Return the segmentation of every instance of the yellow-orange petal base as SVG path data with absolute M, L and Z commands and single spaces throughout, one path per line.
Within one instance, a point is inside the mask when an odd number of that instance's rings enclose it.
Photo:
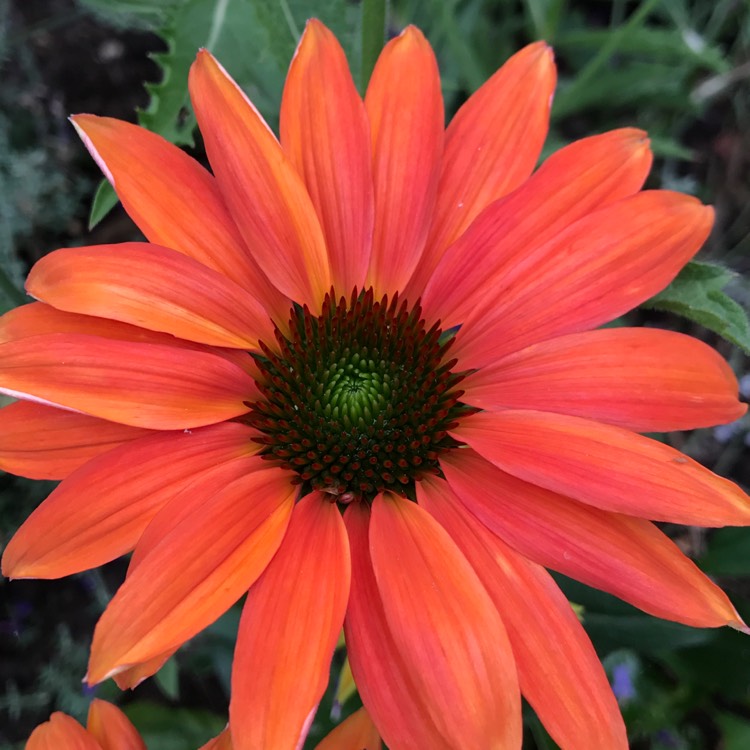
M 170 655 L 247 593 L 236 650 L 229 727 L 206 748 L 296 750 L 303 741 L 327 684 L 329 664 L 342 627 L 352 671 L 364 706 L 318 746 L 325 750 L 410 750 L 520 750 L 522 696 L 527 699 L 562 750 L 626 750 L 626 730 L 601 663 L 548 568 L 610 592 L 654 615 L 698 627 L 746 627 L 726 596 L 652 521 L 716 526 L 750 524 L 748 495 L 678 452 L 639 433 L 689 429 L 729 422 L 745 414 L 732 369 L 708 346 L 673 331 L 598 328 L 662 290 L 700 248 L 712 227 L 713 211 L 692 198 L 664 190 L 641 191 L 652 161 L 646 134 L 623 128 L 571 143 L 534 170 L 545 139 L 556 76 L 552 51 L 541 41 L 518 52 L 463 105 L 446 130 L 437 61 L 427 39 L 411 26 L 385 46 L 363 98 L 356 90 L 341 46 L 330 31 L 313 19 L 302 36 L 284 87 L 279 140 L 217 60 L 203 49 L 190 70 L 189 89 L 211 166 L 210 172 L 155 134 L 116 120 L 81 114 L 71 120 L 148 242 L 57 250 L 32 268 L 26 288 L 36 301 L 0 317 L 0 390 L 21 400 L 1 409 L 0 467 L 22 475 L 64 480 L 17 532 L 3 555 L 3 572 L 10 577 L 61 577 L 133 552 L 126 579 L 96 627 L 87 679 L 132 687 L 158 670 Z M 98 707 L 87 731 L 58 713 L 34 734 L 33 750 L 68 732 L 98 749 L 110 709 Z

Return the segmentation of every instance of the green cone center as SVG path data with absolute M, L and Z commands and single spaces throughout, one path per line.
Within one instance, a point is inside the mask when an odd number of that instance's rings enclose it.
M 323 490 L 346 502 L 356 499 L 371 500 L 378 492 L 391 491 L 415 499 L 415 482 L 426 474 L 439 473 L 439 455 L 459 445 L 448 433 L 470 410 L 458 401 L 463 392 L 455 388 L 465 375 L 451 371 L 456 363 L 445 356 L 451 341 L 444 341 L 438 324 L 426 329 L 419 304 L 411 307 L 399 298 L 375 300 L 372 291 L 354 291 L 349 299 L 326 294 L 320 315 L 314 315 L 306 308 L 292 308 L 287 334 L 276 329 L 273 345 L 261 342 L 261 353 L 254 356 L 261 374 L 256 381 L 263 398 L 253 403 L 247 421 L 259 430 L 263 457 L 295 472 L 304 491 Z

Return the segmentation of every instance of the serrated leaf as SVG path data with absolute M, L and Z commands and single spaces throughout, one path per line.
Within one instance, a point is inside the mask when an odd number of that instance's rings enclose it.
M 118 198 L 112 186 L 106 179 L 102 179 L 97 188 L 92 204 L 89 217 L 88 226 L 89 232 L 102 221 L 118 203 Z
M 167 22 L 157 31 L 167 43 L 168 52 L 154 54 L 153 58 L 162 69 L 162 81 L 145 85 L 151 96 L 148 108 L 139 113 L 139 123 L 174 143 L 192 145 L 195 125 L 187 88 L 188 71 L 199 48 L 206 48 L 212 52 L 247 94 L 272 127 L 276 126 L 283 82 L 301 31 L 308 16 L 317 16 L 337 34 L 352 60 L 354 19 L 350 5 L 344 0 L 332 0 L 322 7 L 312 0 L 284 0 L 272 2 L 268 0 L 189 0 L 169 12 Z
M 720 266 L 703 262 L 690 262 L 667 288 L 645 303 L 645 307 L 676 313 L 713 331 L 750 355 L 750 324 L 746 311 L 722 290 L 734 277 L 734 273 Z

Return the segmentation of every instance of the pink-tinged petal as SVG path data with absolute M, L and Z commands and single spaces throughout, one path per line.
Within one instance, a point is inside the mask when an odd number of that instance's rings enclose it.
M 47 255 L 34 265 L 26 283 L 28 294 L 63 311 L 113 319 L 207 345 L 245 349 L 257 347 L 258 339 L 273 341 L 273 324 L 264 307 L 236 283 L 210 268 L 173 250 L 155 245 L 131 243 L 62 249 Z
M 640 191 L 650 169 L 652 158 L 646 133 L 635 129 L 621 129 L 577 141 L 550 156 L 533 176 L 512 194 L 489 205 L 463 234 L 446 250 L 431 279 L 423 278 L 427 289 L 415 288 L 428 315 L 443 319 L 444 328 L 463 322 L 478 303 L 478 297 L 499 286 L 523 271 L 529 253 L 590 212 Z
M 379 495 L 374 499 L 369 537 L 373 568 L 387 621 L 405 664 L 418 685 L 435 721 L 453 746 L 473 750 L 492 748 L 521 748 L 520 697 L 513 655 L 499 614 L 473 569 L 442 527 L 425 511 L 413 502 L 393 496 Z
M 60 712 L 54 712 L 48 721 L 36 727 L 30 736 L 25 746 L 25 750 L 103 750 L 99 744 L 79 723 L 69 716 Z
M 91 335 L 109 339 L 147 344 L 159 344 L 171 347 L 206 352 L 219 356 L 233 363 L 254 377 L 257 370 L 249 353 L 234 349 L 210 347 L 190 341 L 176 338 L 170 334 L 150 330 L 126 323 L 114 320 L 62 311 L 41 302 L 34 302 L 14 309 L 0 317 L 0 344 L 42 334 L 73 333 Z
M 9 395 L 78 411 L 82 413 L 136 427 L 156 429 L 186 429 L 210 424 L 240 416 L 248 411 L 246 402 L 258 399 L 257 387 L 249 375 L 234 364 L 215 354 L 161 345 L 108 340 L 94 336 L 70 334 L 49 334 L 29 337 L 0 345 L 0 391 Z
M 449 737 L 444 735 L 428 709 L 418 676 L 411 673 L 397 646 L 387 621 L 372 567 L 369 546 L 370 511 L 364 504 L 352 503 L 347 509 L 344 517 L 349 537 L 352 562 L 352 583 L 345 624 L 347 652 L 361 698 L 388 746 L 396 750 L 456 750 Z
M 231 738 L 231 734 L 228 726 L 224 731 L 204 745 L 198 750 L 233 750 L 233 746 Z
M 134 689 L 145 680 L 157 673 L 176 652 L 179 648 L 174 648 L 158 656 L 129 668 L 112 676 L 119 690 Z
M 148 435 L 151 431 L 107 421 L 74 412 L 25 401 L 19 401 L 0 408 L 0 470 L 35 479 L 63 479 L 91 459 L 124 443 Z
M 315 750 L 382 750 L 382 743 L 378 732 L 366 709 L 362 707 L 353 713 L 334 729 L 316 746 Z
M 374 207 L 369 126 L 363 103 L 353 82 L 344 52 L 334 35 L 319 20 L 311 19 L 306 26 L 287 76 L 280 112 L 280 137 L 283 148 L 303 178 L 320 220 L 326 240 L 333 284 L 337 292 L 347 294 L 355 287 L 362 289 L 369 261 L 374 221 Z
M 738 383 L 731 369 L 717 352 L 697 339 L 674 332 L 652 329 L 615 328 L 568 335 L 530 346 L 468 376 L 460 386 L 466 391 L 462 401 L 486 410 L 529 409 L 580 416 L 641 432 L 671 431 L 707 427 L 737 420 L 748 408 L 738 401 Z
M 95 698 L 89 708 L 87 727 L 88 732 L 96 739 L 103 750 L 146 750 L 146 746 L 136 729 L 124 713 L 114 705 L 108 702 Z
M 547 134 L 556 74 L 552 50 L 542 41 L 527 46 L 514 55 L 461 106 L 446 130 L 444 151 L 434 216 L 425 252 L 408 290 L 415 290 L 414 299 L 420 294 L 445 249 L 460 236 L 474 219 L 487 205 L 513 191 L 527 179 L 537 163 Z
M 177 523 L 131 572 L 106 609 L 95 629 L 87 678 L 91 685 L 139 663 L 150 660 L 183 643 L 215 620 L 235 602 L 261 574 L 279 547 L 287 527 L 296 491 L 287 473 L 256 458 L 256 469 L 225 486 L 220 486 Z
M 465 368 L 482 367 L 515 350 L 546 339 L 595 327 L 613 319 L 648 299 L 669 284 L 705 241 L 713 225 L 713 210 L 691 197 L 666 191 L 641 192 L 598 210 L 573 224 L 544 245 L 531 249 L 509 275 L 488 277 L 486 285 L 477 298 L 475 307 L 464 321 L 452 352 Z
M 150 242 L 173 249 L 221 273 L 246 289 L 270 311 L 274 311 L 286 320 L 290 304 L 273 286 L 248 251 L 224 203 L 213 176 L 195 160 L 157 134 L 127 122 L 91 115 L 78 115 L 70 118 L 85 144 L 115 189 L 126 210 Z
M 434 209 L 444 140 L 444 113 L 437 62 L 429 43 L 417 28 L 410 26 L 385 46 L 377 62 L 367 89 L 365 104 L 371 128 L 375 206 L 375 222 L 372 253 L 367 283 L 374 286 L 376 297 L 403 289 L 416 267 L 425 245 Z
M 318 309 L 331 285 L 331 274 L 322 231 L 314 207 L 301 178 L 261 116 L 237 85 L 207 50 L 201 50 L 190 71 L 189 90 L 209 158 L 225 201 L 255 259 L 278 289 L 296 302 Z
M 29 517 L 7 545 L 2 560 L 4 575 L 14 578 L 57 578 L 101 565 L 131 550 L 157 511 L 182 490 L 207 474 L 216 487 L 241 475 L 233 460 L 251 456 L 260 447 L 252 441 L 255 431 L 243 425 L 226 423 L 188 431 L 160 433 L 135 440 L 94 458 L 64 480 Z
M 638 435 L 624 429 L 576 417 L 532 411 L 513 410 L 496 413 L 486 412 L 469 417 L 452 434 L 500 469 L 526 481 L 603 509 L 660 521 L 707 526 L 744 525 L 750 523 L 750 499 L 737 485 L 715 474 L 678 451 L 658 441 Z
M 330 497 L 316 492 L 300 501 L 295 507 L 283 543 L 263 574 L 250 590 L 244 607 L 238 635 L 232 674 L 232 695 L 229 712 L 234 747 L 238 750 L 259 750 L 267 748 L 295 750 L 304 740 L 308 723 L 326 689 L 331 660 L 343 622 L 349 594 L 351 565 L 346 530 L 337 506 Z
M 445 455 L 440 462 L 447 481 L 430 479 L 431 492 L 442 492 L 454 503 L 454 493 L 478 519 L 505 542 L 530 560 L 612 594 L 655 616 L 697 627 L 742 626 L 742 622 L 723 591 L 702 573 L 665 534 L 645 520 L 603 511 L 522 481 L 498 469 L 468 448 Z
M 416 486 L 419 502 L 444 527 L 475 570 L 501 615 L 507 630 L 516 662 L 521 690 L 553 738 L 563 750 L 627 750 L 628 744 L 625 726 L 605 673 L 589 639 L 567 600 L 544 568 L 526 560 L 495 536 L 468 511 L 454 495 L 435 485 L 445 483 L 429 478 Z

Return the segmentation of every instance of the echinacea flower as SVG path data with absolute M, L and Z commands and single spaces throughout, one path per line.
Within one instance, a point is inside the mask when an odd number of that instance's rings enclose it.
M 89 708 L 87 724 L 85 729 L 73 718 L 61 712 L 56 712 L 51 715 L 49 721 L 45 722 L 34 729 L 25 746 L 26 750 L 115 750 L 146 750 L 146 746 L 136 729 L 122 711 L 111 703 L 95 698 Z
M 54 578 L 90 568 L 133 550 L 128 575 L 95 629 L 87 680 L 136 684 L 247 592 L 233 666 L 230 731 L 235 750 L 293 750 L 304 735 L 326 685 L 331 656 L 343 623 L 351 667 L 364 705 L 390 750 L 517 750 L 521 743 L 521 692 L 564 750 L 622 750 L 628 743 L 616 700 L 584 630 L 545 567 L 603 589 L 654 615 L 693 626 L 745 626 L 727 598 L 651 521 L 715 526 L 748 524 L 750 505 L 742 490 L 642 432 L 681 430 L 728 422 L 744 413 L 732 371 L 708 345 L 674 332 L 651 329 L 598 328 L 662 290 L 700 248 L 712 226 L 712 211 L 693 198 L 667 191 L 640 191 L 652 162 L 645 133 L 627 128 L 576 141 L 536 166 L 547 129 L 555 72 L 550 48 L 539 42 L 518 52 L 462 106 L 446 131 L 435 55 L 420 32 L 410 27 L 383 49 L 363 101 L 355 90 L 342 49 L 324 25 L 311 21 L 291 65 L 283 96 L 279 142 L 236 84 L 206 50 L 199 53 L 188 84 L 213 174 L 161 138 L 133 125 L 84 114 L 72 121 L 149 242 L 58 250 L 35 264 L 26 286 L 35 301 L 0 320 L 0 387 L 23 399 L 3 409 L 2 467 L 33 477 L 65 478 L 8 544 L 3 563 L 7 576 Z

